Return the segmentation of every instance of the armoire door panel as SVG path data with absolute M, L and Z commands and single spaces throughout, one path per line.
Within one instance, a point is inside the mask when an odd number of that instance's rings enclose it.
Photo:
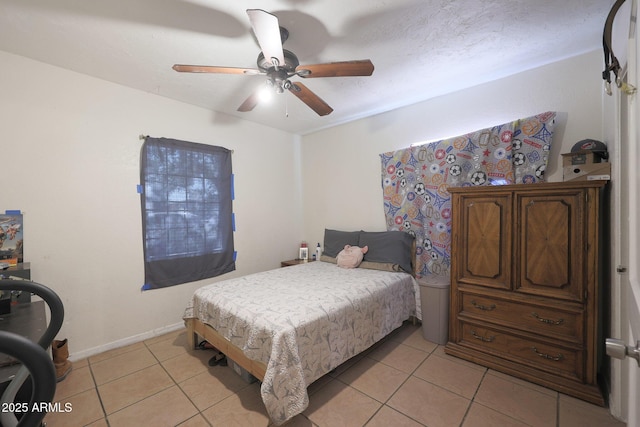
M 515 288 L 521 292 L 579 301 L 583 299 L 584 288 L 583 283 L 584 253 L 582 229 L 583 211 L 580 193 L 552 196 L 518 196 L 519 216 L 520 220 L 519 239 L 521 253 L 518 269 L 520 279 Z
M 460 254 L 461 260 L 458 278 L 461 282 L 480 284 L 486 286 L 510 289 L 511 285 L 510 277 L 511 257 L 510 237 L 511 229 L 509 225 L 511 216 L 510 209 L 511 197 L 485 197 L 464 197 L 461 202 L 461 212 L 464 216 L 463 227 L 461 235 Z

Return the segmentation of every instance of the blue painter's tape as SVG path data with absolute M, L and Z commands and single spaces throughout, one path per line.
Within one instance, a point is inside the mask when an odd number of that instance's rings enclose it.
M 21 213 L 21 211 L 19 210 L 6 210 L 5 213 L 7 215 L 20 215 Z
M 233 261 L 235 262 L 237 258 L 237 251 L 234 251 L 233 254 Z
M 143 291 L 153 289 L 151 285 L 147 283 L 146 283 L 142 286 L 141 291 Z
M 137 192 L 138 194 L 142 194 L 143 193 L 143 189 L 142 185 L 138 184 L 136 188 L 137 188 Z

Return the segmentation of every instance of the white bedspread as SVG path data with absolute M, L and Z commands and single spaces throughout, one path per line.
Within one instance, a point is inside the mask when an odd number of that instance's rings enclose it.
M 330 263 L 314 262 L 306 264 L 277 269 L 219 282 L 203 287 L 196 291 L 185 312 L 184 318 L 196 318 L 211 326 L 243 351 L 248 358 L 262 362 L 268 367 L 261 388 L 262 399 L 272 420 L 279 425 L 308 407 L 307 386 L 345 361 L 366 349 L 401 325 L 403 321 L 416 313 L 417 282 L 409 274 L 363 269 L 344 269 Z

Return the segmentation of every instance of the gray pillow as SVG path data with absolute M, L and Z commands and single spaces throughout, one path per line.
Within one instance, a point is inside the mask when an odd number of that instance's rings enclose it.
M 359 247 L 368 246 L 368 250 L 364 257 L 364 261 L 371 262 L 397 264 L 407 273 L 412 274 L 412 245 L 414 240 L 413 236 L 402 231 L 372 232 L 360 231 Z
M 360 232 L 358 231 L 349 232 L 326 229 L 325 230 L 323 252 L 324 255 L 335 258 L 342 249 L 348 244 L 352 246 L 359 246 L 359 240 Z

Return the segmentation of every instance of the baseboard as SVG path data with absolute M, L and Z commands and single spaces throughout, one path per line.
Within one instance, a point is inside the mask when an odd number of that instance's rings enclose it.
M 114 349 L 137 343 L 139 342 L 185 328 L 184 322 L 174 324 L 159 328 L 140 334 L 129 337 L 109 343 L 81 351 L 70 354 L 69 359 L 72 361 L 82 360 L 95 355 Z

